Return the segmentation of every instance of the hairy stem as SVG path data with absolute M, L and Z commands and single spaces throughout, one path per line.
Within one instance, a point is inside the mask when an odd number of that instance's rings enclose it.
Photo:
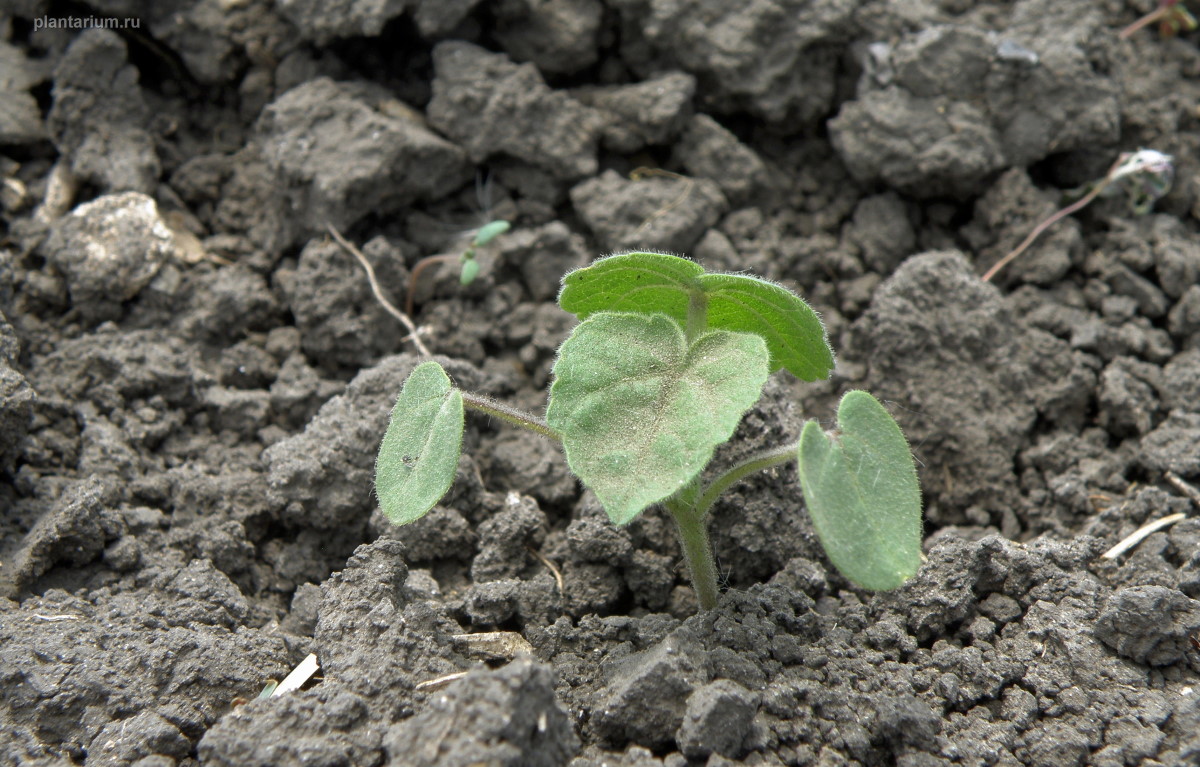
M 734 484 L 752 473 L 796 460 L 799 443 L 793 443 L 753 455 L 725 471 L 715 479 L 703 492 L 695 505 L 696 511 L 703 519 L 720 495 Z
M 469 408 L 500 419 L 506 422 L 533 432 L 550 439 L 561 442 L 561 435 L 549 426 L 543 419 L 483 395 L 461 391 L 464 405 Z
M 706 528 L 706 521 L 703 514 L 697 513 L 696 505 L 676 495 L 664 502 L 674 519 L 701 610 L 710 610 L 716 606 L 719 593 L 716 568 Z

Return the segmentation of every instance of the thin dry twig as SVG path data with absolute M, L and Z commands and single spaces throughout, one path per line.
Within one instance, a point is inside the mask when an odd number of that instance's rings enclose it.
M 1183 30 L 1192 30 L 1196 28 L 1196 20 L 1186 8 L 1176 0 L 1161 0 L 1159 6 L 1153 11 L 1143 16 L 1122 30 L 1118 35 L 1121 40 L 1127 39 L 1143 28 L 1155 22 L 1160 22 L 1160 37 L 1173 37 Z
M 560 594 L 565 594 L 565 588 L 564 579 L 560 571 L 549 559 L 531 546 L 526 547 L 554 576 L 558 590 Z
M 1043 221 L 1012 251 L 995 263 L 982 277 L 982 281 L 987 282 L 1005 266 L 1026 251 L 1039 236 L 1048 228 L 1061 219 L 1087 206 L 1107 188 L 1113 173 L 1123 160 L 1117 160 L 1103 180 L 1084 196 L 1075 202 L 1061 209 Z
M 392 305 L 383 294 L 375 275 L 374 269 L 363 253 L 355 246 L 345 239 L 337 229 L 331 224 L 327 224 L 327 229 L 336 242 L 360 263 L 367 275 L 373 293 L 378 302 L 391 314 L 405 326 L 410 334 L 403 340 L 410 340 L 421 354 L 428 357 L 433 356 L 419 338 L 419 331 L 409 316 Z
M 1100 556 L 1105 559 L 1115 559 L 1134 547 L 1151 534 L 1184 519 L 1187 515 L 1183 513 L 1177 513 L 1146 524 Z
M 1168 483 L 1174 487 L 1191 500 L 1198 510 L 1200 510 L 1200 490 L 1184 480 L 1173 471 L 1166 471 L 1164 476 Z
M 316 654 L 309 653 L 284 680 L 277 685 L 271 693 L 271 697 L 281 695 L 287 692 L 299 689 L 314 675 L 319 668 L 319 664 Z
M 417 691 L 428 691 L 442 688 L 448 685 L 452 682 L 464 677 L 470 672 L 464 671 L 459 671 L 448 674 L 444 676 L 429 680 L 424 681 L 416 684 L 414 689 Z
M 685 182 L 681 191 L 672 201 L 657 210 L 642 223 L 634 233 L 639 234 L 648 227 L 657 219 L 663 216 L 684 202 L 690 194 L 695 182 L 692 178 L 658 168 L 640 167 L 630 172 L 630 179 L 636 181 L 644 179 L 652 176 L 670 178 Z

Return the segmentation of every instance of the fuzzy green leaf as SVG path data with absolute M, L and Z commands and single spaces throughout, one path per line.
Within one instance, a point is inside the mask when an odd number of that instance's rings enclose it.
M 729 439 L 745 411 L 757 401 L 769 372 L 767 348 L 760 336 L 716 330 L 702 334 L 689 348 L 679 324 L 667 316 L 600 312 L 581 323 L 563 345 L 555 365 L 547 422 L 562 435 L 567 460 L 573 472 L 596 494 L 614 524 L 627 524 L 649 505 L 664 500 L 694 479 L 706 467 L 716 447 Z
M 464 407 L 461 393 L 455 388 L 441 366 L 434 362 L 425 362 L 414 369 L 405 382 L 395 406 L 376 461 L 375 487 L 381 508 L 390 521 L 398 525 L 410 523 L 424 516 L 445 494 L 453 482 L 461 449 L 464 424 Z
M 896 421 L 874 397 L 863 391 L 851 391 L 844 396 L 838 408 L 838 430 L 826 434 L 815 421 L 809 421 L 803 429 L 798 451 L 799 475 L 807 506 L 822 544 L 831 561 L 846 578 L 867 589 L 884 590 L 897 588 L 915 573 L 921 562 L 921 497 L 915 467 L 909 447 Z
M 644 314 L 664 313 L 684 326 L 687 322 L 689 302 L 694 295 L 703 296 L 707 304 L 707 328 L 752 333 L 762 336 L 767 343 L 772 371 L 785 368 L 803 380 L 826 379 L 833 367 L 833 355 L 820 319 L 803 299 L 783 287 L 761 279 L 742 275 L 706 274 L 700 265 L 680 257 L 661 253 L 633 252 L 608 257 L 568 274 L 559 297 L 560 307 L 584 319 L 599 311 L 634 312 Z
M 779 285 L 750 276 L 726 274 L 707 274 L 699 279 L 708 299 L 708 327 L 755 333 L 764 337 L 771 355 L 771 370 L 785 368 L 801 379 L 810 381 L 828 378 L 834 364 L 833 354 L 826 337 L 825 329 L 818 316 L 800 297 Z
M 597 312 L 632 312 L 642 314 L 665 314 L 685 326 L 690 293 L 700 290 L 698 278 L 705 273 L 703 267 L 690 260 L 666 254 L 647 252 L 632 252 L 602 258 L 583 268 L 572 271 L 565 276 L 559 298 L 560 307 L 583 320 Z

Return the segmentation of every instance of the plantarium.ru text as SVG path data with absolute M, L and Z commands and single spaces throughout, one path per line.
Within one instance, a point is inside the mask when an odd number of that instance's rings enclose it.
M 707 514 L 721 493 L 748 474 L 795 460 L 808 509 L 820 540 L 832 563 L 851 581 L 869 590 L 895 589 L 915 573 L 921 562 L 921 501 L 914 461 L 898 425 L 874 396 L 853 390 L 840 400 L 836 429 L 826 433 L 815 420 L 805 424 L 799 441 L 751 456 L 702 485 L 701 478 L 717 447 L 730 439 L 744 413 L 756 403 L 769 374 L 782 368 L 807 381 L 829 377 L 834 357 L 818 315 L 798 296 L 777 285 L 751 276 L 707 273 L 691 260 L 659 253 L 635 252 L 606 257 L 566 275 L 558 303 L 581 320 L 559 351 L 544 419 L 482 396 L 458 390 L 436 361 L 417 366 L 404 384 L 382 443 L 376 467 L 376 488 L 382 510 L 394 524 L 407 524 L 425 515 L 447 492 L 455 475 L 464 429 L 464 408 L 475 409 L 561 442 L 570 468 L 597 497 L 614 523 L 626 524 L 651 505 L 662 504 L 675 521 L 701 609 L 712 609 L 718 597 L 717 576 L 706 527 Z

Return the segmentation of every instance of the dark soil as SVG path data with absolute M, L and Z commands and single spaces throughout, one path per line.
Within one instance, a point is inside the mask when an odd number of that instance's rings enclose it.
M 613 765 L 1048 765 L 1200 765 L 1200 497 L 1186 492 L 1200 481 L 1200 64 L 1196 32 L 1164 40 L 1150 27 L 1123 41 L 1117 32 L 1156 4 L 1150 0 L 1020 0 L 1014 3 L 816 0 L 168 0 L 16 1 L 0 12 L 0 313 L 0 765 Z M 394 529 L 375 509 L 373 457 L 401 382 L 419 359 L 349 253 L 326 234 L 332 224 L 363 249 L 388 297 L 402 304 L 409 273 L 423 256 L 461 253 L 467 231 L 492 217 L 514 227 L 480 251 L 481 279 L 462 289 L 449 268 L 423 279 L 415 301 L 423 340 L 460 385 L 532 409 L 543 407 L 554 352 L 574 322 L 553 303 L 561 274 L 613 249 L 646 248 L 689 254 L 712 269 L 756 272 L 798 290 L 823 314 L 840 361 L 832 381 L 811 385 L 778 373 L 720 460 L 795 438 L 806 417 L 829 421 L 842 391 L 863 387 L 885 400 L 915 447 L 926 504 L 926 565 L 903 589 L 875 595 L 852 587 L 822 557 L 791 466 L 744 480 L 714 510 L 711 528 L 727 590 L 717 610 L 698 615 L 669 520 L 657 509 L 618 529 L 571 477 L 554 445 L 474 417 L 452 492 L 420 523 Z M 1102 176 L 1119 153 L 1144 145 L 1176 157 L 1174 188 L 1144 217 L 1110 197 L 1061 222 L 989 284 L 978 278 L 1080 185 Z M 254 700 L 312 652 L 322 670 L 302 691 Z M 1185 514 L 1115 559 L 1100 555 L 1145 523 Z M 46 27 L 54 19 L 135 20 L 115 29 Z

